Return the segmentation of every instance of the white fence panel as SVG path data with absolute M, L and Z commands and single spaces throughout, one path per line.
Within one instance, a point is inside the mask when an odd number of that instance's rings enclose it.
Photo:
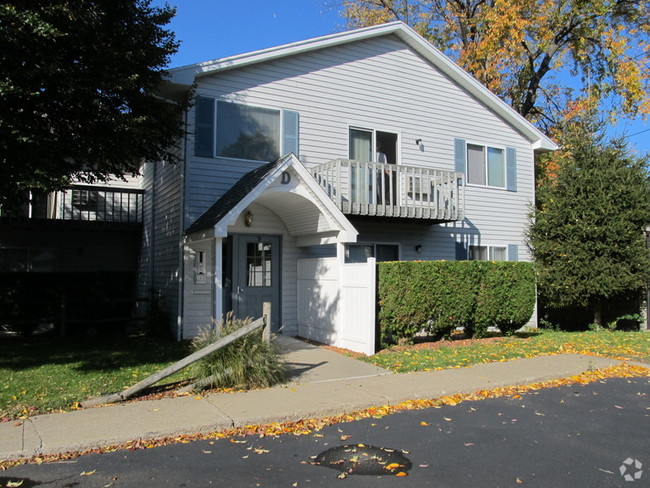
M 340 265 L 338 258 L 321 258 L 298 260 L 298 328 L 300 336 L 327 344 L 371 355 L 375 353 L 375 318 L 376 296 L 375 289 L 376 267 L 374 258 L 369 259 L 367 263 Z
M 336 345 L 338 340 L 337 325 L 339 321 L 340 296 L 339 289 L 339 264 L 337 258 L 320 258 L 316 259 L 298 259 L 298 330 L 300 336 L 330 345 Z
M 376 262 L 375 258 L 369 258 L 367 263 L 349 264 L 343 265 L 341 271 L 341 320 L 340 337 L 337 346 L 370 355 L 375 354 L 376 312 Z

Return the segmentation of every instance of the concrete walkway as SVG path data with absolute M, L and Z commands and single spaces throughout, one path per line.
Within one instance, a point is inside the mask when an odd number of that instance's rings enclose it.
M 590 370 L 606 368 L 621 362 L 613 359 L 567 354 L 477 365 L 465 368 L 404 374 L 394 374 L 329 350 L 281 336 L 280 343 L 291 377 L 289 384 L 266 389 L 243 392 L 176 397 L 114 405 L 62 413 L 35 416 L 23 421 L 0 423 L 0 460 L 6 460 L 109 446 L 134 440 L 222 430 L 250 425 L 324 417 L 382 405 L 389 405 L 415 399 L 429 399 L 456 393 L 470 393 L 480 390 L 568 377 Z

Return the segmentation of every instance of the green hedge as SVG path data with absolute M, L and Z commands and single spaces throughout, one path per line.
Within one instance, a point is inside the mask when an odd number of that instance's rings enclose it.
M 382 343 L 389 343 L 401 339 L 412 340 L 417 332 L 424 330 L 435 337 L 447 337 L 456 327 L 464 327 L 469 334 L 475 337 L 484 336 L 489 326 L 495 326 L 505 333 L 510 333 L 524 325 L 532 314 L 535 302 L 535 277 L 532 264 L 520 262 L 437 261 L 412 261 L 408 262 L 387 262 L 378 264 L 378 295 L 379 303 L 378 316 Z

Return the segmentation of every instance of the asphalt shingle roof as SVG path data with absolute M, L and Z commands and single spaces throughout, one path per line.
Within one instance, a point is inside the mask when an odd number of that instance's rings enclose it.
M 213 227 L 225 216 L 247 195 L 253 190 L 277 167 L 284 163 L 285 156 L 274 161 L 259 167 L 247 173 L 207 210 L 193 223 L 189 227 L 185 233 L 186 235 Z

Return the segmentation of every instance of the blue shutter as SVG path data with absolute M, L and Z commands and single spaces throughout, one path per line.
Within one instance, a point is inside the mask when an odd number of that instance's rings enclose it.
M 467 260 L 468 258 L 467 248 L 465 246 L 462 242 L 456 242 L 455 245 L 455 255 L 457 261 L 463 260 Z
M 465 140 L 456 138 L 454 141 L 454 147 L 455 155 L 454 153 L 455 165 L 455 171 L 457 172 L 466 173 L 466 147 Z
M 509 191 L 517 191 L 517 181 L 516 158 L 516 148 L 506 148 L 506 167 L 507 189 Z
M 199 97 L 196 99 L 195 138 L 195 156 L 214 157 L 214 99 Z
M 518 261 L 518 245 L 514 244 L 508 244 L 508 261 Z
M 282 122 L 283 130 L 281 155 L 283 156 L 289 153 L 292 153 L 297 156 L 299 155 L 299 138 L 298 140 L 299 132 L 299 116 L 298 112 L 286 110 L 282 110 L 282 115 L 283 119 Z

